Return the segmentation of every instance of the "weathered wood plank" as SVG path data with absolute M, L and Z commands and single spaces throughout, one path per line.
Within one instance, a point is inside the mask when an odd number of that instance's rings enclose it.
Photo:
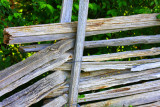
M 74 0 L 63 0 L 62 4 L 61 15 L 60 19 L 60 23 L 71 22 L 72 11 L 73 1 Z
M 61 40 L 65 39 L 69 39 L 74 38 L 75 34 L 76 33 L 71 33 L 67 34 L 58 34 L 50 35 L 36 36 L 30 36 L 18 37 L 14 38 L 10 37 L 9 40 L 10 38 L 9 43 L 10 44 L 15 44 L 30 43 L 37 42 L 46 41 Z M 7 43 L 5 41 L 4 39 L 4 43 Z
M 151 102 L 159 101 L 160 97 L 160 90 L 155 91 L 146 93 L 138 94 L 130 96 L 124 97 L 119 98 L 115 99 L 108 100 L 95 103 L 87 104 L 80 106 L 83 107 L 112 107 L 125 106 L 127 107 L 131 105 L 134 106 L 140 105 L 148 103 L 153 103 Z
M 46 95 L 47 91 L 53 90 L 53 88 L 60 84 L 64 83 L 67 78 L 65 74 L 63 73 L 65 72 L 60 71 L 56 71 L 56 72 L 37 82 L 23 90 L 7 98 L 2 101 L 2 106 L 9 107 L 26 107 L 32 105 L 32 104 L 37 102 L 44 98 Z
M 82 98 L 79 98 L 78 101 L 79 103 L 84 102 L 86 102 L 100 100 L 114 98 L 119 97 L 131 95 L 136 94 L 144 93 L 158 90 L 160 89 L 160 80 L 156 80 L 156 81 L 147 82 L 139 84 L 129 86 L 115 89 L 108 90 L 95 93 L 85 94 L 83 95 L 86 97 Z
M 81 79 L 80 80 L 89 78 L 93 77 L 105 75 L 108 76 L 116 75 L 119 74 L 117 75 L 121 74 L 128 73 L 131 71 L 125 70 L 126 71 L 122 70 L 105 70 L 103 71 L 88 72 L 85 72 L 81 73 Z M 65 93 L 68 93 L 69 84 L 65 84 L 64 86 L 60 86 L 56 91 L 53 91 L 44 98 L 50 98 L 59 96 Z M 68 71 L 64 71 L 67 72 L 70 74 L 70 72 Z
M 85 63 L 82 63 L 82 68 L 80 69 L 86 72 L 97 71 L 99 70 L 112 69 L 122 70 L 131 68 L 136 64 L 108 64 L 104 62 L 105 63 L 101 62 L 103 63 L 100 62 L 99 64 L 97 63 L 92 63 L 94 65 L 91 65 L 91 63 L 87 64 L 88 63 L 83 62 Z M 63 65 L 56 68 L 53 70 L 71 70 L 71 63 L 67 63 L 63 64 Z
M 146 104 L 138 106 L 136 107 L 159 107 L 160 105 L 160 101 L 158 101 L 153 103 L 147 104 Z
M 160 62 L 157 62 L 153 63 L 149 63 L 136 66 L 132 67 L 131 70 L 132 71 L 140 71 L 144 70 L 151 69 L 155 68 L 160 67 Z
M 80 86 L 81 84 L 79 91 L 80 89 L 80 93 L 81 92 L 92 90 L 102 89 L 102 87 L 105 88 L 111 87 L 113 86 L 122 85 L 130 83 L 132 83 L 144 80 L 156 79 L 160 78 L 160 73 L 158 69 L 156 70 L 149 70 L 140 74 L 129 73 L 120 75 L 116 75 L 108 77 L 106 75 L 98 77 L 97 79 L 97 77 L 89 78 L 89 80 L 85 79 L 84 80 L 82 79 L 80 83 Z
M 69 106 L 72 107 L 77 107 L 78 90 L 79 88 L 79 82 L 81 70 L 81 66 L 83 54 L 84 47 L 85 35 L 86 29 L 86 25 L 88 14 L 88 12 L 89 0 L 80 0 L 79 3 L 79 8 L 78 19 L 77 34 L 76 39 L 74 52 L 74 56 L 73 61 L 75 63 L 72 63 L 71 76 L 69 90 Z
M 52 70 L 52 69 L 57 67 L 61 65 L 66 62 L 66 61 L 70 59 L 70 57 L 71 53 L 66 53 L 64 54 L 57 59 L 55 60 L 53 60 L 34 70 L 31 72 L 25 75 L 19 79 L 6 86 L 2 88 L 0 88 L 0 96 L 1 96 L 7 93 L 8 92 L 12 91 L 13 90 L 19 86 L 24 84 L 38 76 L 50 70 Z
M 41 107 L 61 107 L 67 103 L 68 99 L 68 95 L 66 94 L 62 95 L 64 96 L 58 96 L 60 97 L 56 98 L 52 101 L 48 103 Z
M 158 47 L 156 48 L 154 48 L 142 50 L 129 51 L 123 52 L 114 53 L 108 54 L 97 55 L 85 56 L 83 57 L 83 61 L 100 61 L 109 60 L 118 59 L 129 58 L 133 57 L 148 56 L 159 55 L 160 53 L 160 48 Z
M 159 43 L 160 39 L 160 35 L 143 35 L 141 36 L 129 37 L 114 39 L 105 40 L 95 41 L 86 41 L 85 44 L 85 48 L 95 48 L 99 47 L 112 46 L 123 46 L 127 45 L 142 44 L 148 44 L 155 43 Z
M 0 71 L 0 89 L 5 87 L 11 83 L 19 79 L 25 75 L 29 73 L 37 68 L 38 68 L 44 64 L 54 59 L 57 59 L 59 57 L 66 51 L 73 47 L 74 43 L 73 40 L 65 40 L 58 42 L 55 44 L 37 53 L 23 61 L 20 62 L 10 67 L 5 69 L 5 70 Z
M 156 81 L 147 82 L 140 84 L 133 85 L 125 87 L 114 89 L 103 91 L 95 93 L 85 94 L 84 93 L 84 98 L 78 98 L 78 101 L 79 103 L 86 102 L 101 100 L 108 99 L 113 98 L 111 99 L 116 98 L 126 96 L 137 94 L 145 93 L 147 92 L 156 91 L 160 89 L 160 80 L 156 80 Z M 68 99 L 63 99 L 64 101 Z M 47 101 L 50 102 L 50 100 Z
M 160 69 L 151 69 L 153 70 L 148 70 L 140 72 L 135 73 L 133 72 L 128 72 L 127 74 L 127 71 L 123 72 L 122 70 L 122 72 L 118 71 L 115 75 L 113 71 L 112 73 L 113 73 L 112 75 L 108 75 L 108 74 L 92 77 L 85 78 L 81 78 L 80 80 L 79 93 L 88 91 L 102 89 L 111 87 L 116 86 L 128 84 L 137 82 L 147 80 L 155 79 L 159 79 L 160 77 Z M 51 92 L 47 97 L 47 98 L 52 97 L 66 93 L 68 90 L 69 85 L 67 83 L 67 85 L 60 87 L 57 92 Z
M 134 66 L 147 63 L 152 63 L 160 61 L 160 58 L 154 58 L 152 59 L 145 59 L 133 61 L 116 61 L 100 62 L 82 62 L 82 65 L 81 70 L 86 71 L 84 72 L 89 72 L 94 71 L 94 72 L 98 70 L 113 69 L 128 69 Z M 64 64 L 63 65 L 56 68 L 53 70 L 71 70 L 71 62 L 68 62 Z
M 141 36 L 129 37 L 114 39 L 105 40 L 91 41 L 85 41 L 84 48 L 94 48 L 98 47 L 113 46 L 123 46 L 127 45 L 142 44 L 146 44 L 159 43 L 160 41 L 160 35 L 150 35 L 146 36 Z M 22 52 L 34 52 L 39 51 L 49 46 L 50 45 L 52 44 L 36 44 L 38 45 L 22 46 L 19 48 Z
M 77 25 L 77 22 L 71 22 L 73 23 L 68 23 L 62 24 L 58 23 L 54 24 L 34 25 L 30 26 L 14 27 L 6 28 L 4 31 L 4 42 L 9 44 L 20 43 L 28 43 L 42 41 L 48 41 L 53 40 L 64 39 L 65 37 L 63 36 L 68 36 L 65 38 L 70 38 L 75 36 L 76 29 Z M 160 21 L 155 17 L 159 14 L 157 13 L 153 13 L 155 14 L 143 14 L 128 16 L 123 16 L 110 18 L 102 19 L 90 20 L 87 22 L 86 31 L 86 36 L 89 36 L 99 34 L 116 32 L 128 30 L 130 30 L 142 28 L 154 26 L 158 26 L 160 25 Z M 30 37 L 33 40 L 29 40 Z M 21 38 L 24 37 L 25 39 Z M 56 36 L 56 38 L 53 37 Z
M 47 47 L 53 45 L 51 44 L 35 44 L 37 45 L 32 45 L 20 46 L 19 49 L 20 52 L 37 52 L 41 50 L 46 48 Z

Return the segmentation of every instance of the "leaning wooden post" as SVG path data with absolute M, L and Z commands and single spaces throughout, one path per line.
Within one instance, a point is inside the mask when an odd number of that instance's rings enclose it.
M 71 22 L 72 11 L 73 1 L 74 0 L 63 0 L 62 4 L 61 15 L 60 19 L 60 23 Z
M 72 10 L 73 4 L 73 0 L 63 0 L 62 2 L 62 6 L 60 19 L 60 23 L 62 23 L 71 22 Z
M 84 46 L 85 35 L 86 27 L 87 18 L 88 14 L 88 10 L 89 0 L 80 0 L 79 5 L 78 23 L 77 32 L 77 36 L 75 45 L 74 56 L 72 68 L 71 77 L 69 92 L 69 106 L 71 107 L 75 107 L 77 106 L 78 92 L 78 88 L 80 75 L 81 69 L 81 63 L 83 54 Z

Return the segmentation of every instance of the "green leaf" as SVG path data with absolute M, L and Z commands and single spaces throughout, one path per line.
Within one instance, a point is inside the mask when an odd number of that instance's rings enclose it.
M 154 0 L 154 1 L 157 7 L 159 5 L 159 1 L 158 0 Z
M 82 95 L 78 95 L 79 100 L 80 98 L 84 98 L 85 96 L 83 93 Z
M 50 12 L 53 13 L 54 12 L 54 8 L 49 4 L 46 5 Z
M 107 15 L 117 16 L 117 10 L 116 9 L 112 9 L 107 11 Z
M 158 20 L 159 19 L 160 19 L 160 14 L 156 16 Z
M 79 10 L 79 6 L 80 5 L 76 4 L 74 6 L 76 10 Z
M 14 17 L 10 15 L 9 17 L 8 15 L 8 19 L 10 22 L 13 18 Z
M 14 17 L 17 18 L 20 16 L 20 13 L 14 13 Z

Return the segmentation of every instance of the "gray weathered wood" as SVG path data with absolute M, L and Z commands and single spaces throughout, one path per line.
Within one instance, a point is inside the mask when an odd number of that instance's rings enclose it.
M 159 107 L 160 105 L 160 101 L 156 101 L 158 102 L 149 103 L 151 104 L 146 104 L 138 106 L 136 107 Z
M 56 59 L 60 57 L 64 52 L 68 50 L 72 47 L 73 47 L 74 43 L 73 45 L 73 40 L 64 40 L 59 42 L 58 42 L 55 44 L 37 53 L 23 61 L 20 62 L 12 66 L 1 71 L 0 72 L 0 89 L 2 89 L 13 82 L 19 79 L 25 75 L 29 73 L 38 68 L 44 64 L 54 59 Z
M 60 22 L 61 23 L 71 22 L 72 11 L 73 1 L 74 0 L 63 0 L 62 5 L 61 13 Z
M 29 73 L 25 75 L 19 79 L 13 82 L 7 86 L 6 86 L 2 88 L 0 88 L 0 96 L 4 95 L 5 94 L 8 92 L 12 91 L 13 90 L 19 86 L 24 84 L 40 75 L 61 65 L 66 62 L 66 61 L 70 59 L 70 57 L 71 53 L 66 53 L 64 54 L 55 60 L 53 60 L 36 69 Z
M 147 63 L 152 63 L 160 61 L 160 58 L 155 58 L 151 59 L 145 59 L 133 61 L 115 61 L 99 62 L 82 62 L 82 65 L 81 70 L 86 71 L 84 72 L 89 72 L 94 71 L 94 72 L 98 70 L 111 69 L 128 69 L 133 67 L 134 66 Z M 68 62 L 66 63 L 61 66 L 55 68 L 54 70 L 71 70 L 71 62 Z
M 124 71 L 126 72 L 120 71 L 122 72 L 118 71 L 118 72 L 114 74 L 114 71 L 111 72 L 111 74 L 106 74 L 93 77 L 91 77 L 81 78 L 80 80 L 79 93 L 88 91 L 102 89 L 111 87 L 115 86 L 124 85 L 137 82 L 146 80 L 159 79 L 160 77 L 160 69 L 151 69 L 153 70 L 148 70 L 140 72 L 134 73 L 135 72 L 130 72 Z M 69 85 L 65 84 L 67 85 L 62 86 L 58 89 L 59 90 L 55 92 L 55 91 L 50 93 L 47 97 L 47 98 L 52 97 L 66 93 L 68 90 Z
M 51 44 L 35 44 L 37 45 L 32 45 L 20 46 L 19 49 L 20 52 L 37 52 L 41 50 L 46 48 L 47 47 L 53 45 Z
M 154 91 L 140 94 L 133 95 L 131 96 L 123 97 L 115 99 L 108 100 L 95 103 L 87 104 L 80 106 L 83 107 L 117 107 L 121 106 L 119 107 L 123 106 L 127 107 L 131 105 L 134 106 L 140 105 L 148 103 L 153 103 L 151 102 L 159 101 L 160 97 L 160 90 L 156 90 L 158 91 Z
M 83 55 L 84 45 L 85 38 L 86 26 L 87 18 L 88 14 L 88 10 L 89 0 L 80 0 L 79 5 L 78 21 L 77 32 L 75 47 L 74 52 L 74 56 L 73 60 L 74 64 L 73 62 L 71 72 L 71 77 L 69 91 L 69 106 L 72 107 L 77 107 L 77 101 L 78 95 L 79 83 L 81 68 L 81 64 Z
M 149 49 L 141 50 L 130 51 L 122 52 L 115 53 L 107 54 L 96 55 L 86 56 L 83 57 L 83 61 L 102 61 L 106 60 L 121 59 L 134 57 L 147 56 L 159 55 L 160 53 L 160 49 L 158 46 L 157 48 L 153 48 Z
M 73 23 L 69 23 L 59 24 L 61 23 L 53 24 L 35 25 L 30 26 L 14 27 L 5 28 L 4 33 L 4 42 L 9 44 L 22 43 L 28 43 L 42 41 L 48 41 L 62 39 L 67 38 L 71 38 L 75 36 L 75 34 L 77 26 L 77 22 L 71 22 Z M 110 18 L 102 19 L 90 20 L 87 22 L 86 31 L 86 36 L 88 36 L 100 34 L 116 32 L 136 29 L 149 27 L 154 26 L 158 26 L 160 25 L 160 21 L 156 19 L 156 17 L 158 14 L 159 13 L 155 13 L 153 14 L 143 14 L 128 16 L 123 16 Z M 54 37 L 55 35 L 55 39 Z M 24 40 L 23 38 L 24 36 Z
M 98 70 L 113 69 L 122 70 L 132 68 L 134 64 L 108 64 L 104 62 L 103 64 L 103 62 L 97 63 L 91 63 L 93 64 L 90 63 L 88 64 L 84 62 L 82 64 L 81 70 L 86 71 L 84 72 L 98 71 Z M 65 64 L 54 69 L 57 70 L 71 70 L 71 64 L 67 63 L 65 63 Z
M 60 97 L 56 98 L 52 101 L 48 103 L 41 107 L 61 107 L 67 103 L 68 99 L 68 95 L 66 94 L 62 95 L 64 96 L 58 96 Z
M 157 62 L 153 63 L 149 63 L 136 66 L 132 67 L 131 70 L 132 71 L 140 71 L 144 70 L 151 69 L 155 68 L 160 67 L 160 62 Z
M 160 35 L 150 35 L 146 36 L 142 36 L 128 37 L 116 39 L 103 40 L 93 41 L 85 41 L 84 48 L 94 48 L 98 47 L 113 46 L 122 46 L 129 45 L 140 44 L 144 44 L 159 43 L 160 41 Z M 20 46 L 20 50 L 23 52 L 35 52 L 45 48 L 49 46 L 50 45 L 52 44 L 38 44 L 36 45 L 24 46 Z
M 82 98 L 80 98 L 79 97 L 78 102 L 86 102 L 100 100 L 108 99 L 113 98 L 125 96 L 136 94 L 144 93 L 146 92 L 155 91 L 160 89 L 160 80 L 155 80 L 157 81 L 152 81 L 139 84 L 128 86 L 120 88 L 108 90 L 95 93 L 85 94 L 83 95 L 86 97 Z
M 95 41 L 89 41 L 85 42 L 85 48 L 95 48 L 99 47 L 112 46 L 122 46 L 129 45 L 140 44 L 144 44 L 159 43 L 160 41 L 160 35 L 143 35 L 141 36 L 129 37 L 114 39 L 105 40 Z
M 108 90 L 95 93 L 84 94 L 84 98 L 78 98 L 78 101 L 79 103 L 86 102 L 101 100 L 108 99 L 112 98 L 112 99 L 114 98 L 126 96 L 137 94 L 145 93 L 147 92 L 156 91 L 160 89 L 160 80 L 155 80 L 157 81 L 144 82 L 146 83 L 132 85 L 120 88 Z M 68 99 L 63 99 L 64 101 Z
M 39 101 L 44 98 L 47 94 L 46 93 L 51 90 L 53 90 L 56 86 L 61 84 L 64 83 L 67 78 L 65 74 L 63 73 L 65 72 L 60 71 L 56 71 L 56 72 L 52 74 L 37 82 L 23 90 L 7 98 L 2 101 L 2 106 L 9 107 L 27 107 Z

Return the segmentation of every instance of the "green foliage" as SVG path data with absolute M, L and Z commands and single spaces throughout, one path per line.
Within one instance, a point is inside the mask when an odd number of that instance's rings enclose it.
M 160 13 L 158 16 L 157 14 L 157 19 L 160 19 Z
M 26 53 L 28 54 L 21 53 L 17 50 L 20 45 L 8 45 L 3 44 L 3 32 L 4 28 L 8 27 L 21 26 L 33 25 L 40 24 L 55 23 L 59 22 L 60 17 L 61 7 L 62 0 L 16 0 L 16 2 L 14 5 L 6 0 L 1 0 L 0 3 L 0 19 L 1 17 L 0 24 L 0 70 L 1 70 L 14 64 L 32 55 L 34 53 Z M 160 11 L 160 4 L 159 0 L 141 0 L 137 2 L 138 1 L 130 0 L 90 0 L 89 9 L 89 13 L 88 18 L 90 19 L 103 18 L 119 16 L 123 16 L 130 15 L 148 13 L 159 13 Z M 143 29 L 121 32 L 115 33 L 111 33 L 89 37 L 86 38 L 86 40 L 98 40 L 107 39 L 118 38 L 128 36 L 135 36 L 142 35 L 159 34 L 160 32 L 159 27 L 154 27 L 152 28 Z M 130 46 L 110 47 L 100 48 L 85 50 L 84 54 L 86 55 L 97 54 L 108 53 L 125 51 L 130 50 L 149 48 L 153 46 L 143 45 L 133 45 L 135 46 Z M 79 0 L 74 0 L 72 17 L 72 21 L 77 21 L 78 19 Z M 160 16 L 160 15 L 156 16 L 159 20 Z M 51 42 L 47 42 L 45 43 L 49 43 Z M 156 46 L 158 45 L 153 45 Z M 127 59 L 130 60 L 132 59 Z
M 85 98 L 85 95 L 83 93 L 82 95 L 78 95 L 78 99 L 83 98 Z

